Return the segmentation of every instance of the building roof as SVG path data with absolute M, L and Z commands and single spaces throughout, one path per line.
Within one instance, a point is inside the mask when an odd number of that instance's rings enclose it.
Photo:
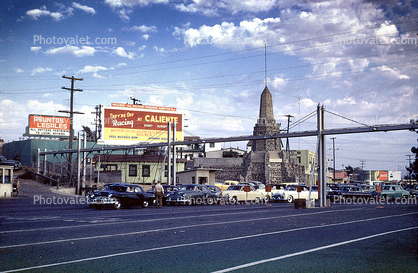
M 123 155 L 117 154 L 111 155 L 101 154 L 100 159 L 103 162 L 163 162 L 164 160 L 165 155 L 151 155 L 147 154 L 139 155 Z M 187 160 L 185 159 L 181 159 L 177 158 L 175 162 L 187 162 Z M 95 155 L 94 158 L 95 161 L 98 161 L 98 155 Z

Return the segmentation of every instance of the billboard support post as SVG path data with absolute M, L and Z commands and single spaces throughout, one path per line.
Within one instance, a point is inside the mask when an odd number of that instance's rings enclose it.
M 176 148 L 174 144 L 173 147 L 173 185 L 176 185 Z M 176 122 L 173 122 L 173 140 L 175 143 L 176 139 Z
M 170 185 L 171 185 L 171 123 L 169 120 L 167 128 L 168 131 L 167 136 L 167 143 L 168 161 L 168 167 L 167 184 Z

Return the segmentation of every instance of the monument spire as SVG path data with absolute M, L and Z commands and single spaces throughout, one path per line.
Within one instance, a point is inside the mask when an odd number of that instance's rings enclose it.
M 262 119 L 269 119 L 267 120 L 274 119 L 272 95 L 267 86 L 266 86 L 263 91 L 261 95 L 260 104 L 259 118 Z

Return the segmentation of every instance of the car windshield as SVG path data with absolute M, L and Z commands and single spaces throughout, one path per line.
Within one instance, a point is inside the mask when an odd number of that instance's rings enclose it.
M 240 190 L 242 186 L 232 186 L 228 187 L 227 191 L 228 190 Z
M 295 186 L 291 185 L 293 186 L 288 186 L 284 189 L 287 191 L 296 191 L 297 190 L 297 186 Z
M 181 189 L 182 190 L 194 190 L 195 186 L 193 185 L 184 185 L 186 186 L 182 186 Z
M 124 186 L 109 186 L 109 189 L 113 191 L 120 192 L 126 192 L 128 187 Z

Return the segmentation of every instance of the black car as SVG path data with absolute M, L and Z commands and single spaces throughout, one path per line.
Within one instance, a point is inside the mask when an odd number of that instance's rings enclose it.
M 106 184 L 103 189 L 99 191 L 93 193 L 86 196 L 87 201 L 90 207 L 93 207 L 99 209 L 103 207 L 112 207 L 116 209 L 120 209 L 122 207 L 126 207 L 141 206 L 145 208 L 149 206 L 149 204 L 154 202 L 155 197 L 145 192 L 141 186 L 133 184 L 120 183 Z
M 166 202 L 172 205 L 177 204 L 195 205 L 193 204 L 206 204 L 211 205 L 215 203 L 217 199 L 216 194 L 211 191 L 206 185 L 198 184 L 191 184 L 187 185 L 183 185 L 179 190 L 174 192 L 169 195 Z
M 216 199 L 215 203 L 219 204 L 220 203 L 226 203 L 228 198 L 228 196 L 222 196 L 222 191 L 218 186 L 212 185 L 206 185 L 206 186 L 210 191 L 216 195 Z
M 418 194 L 418 186 L 416 186 L 407 190 L 410 192 L 410 197 L 416 198 Z
M 372 198 L 372 194 L 369 192 L 364 192 L 362 188 L 358 186 L 341 186 L 338 191 L 332 190 L 328 192 L 327 193 L 327 197 L 334 201 L 341 200 L 341 201 L 349 199 L 353 200 L 360 199 L 366 200 Z
M 179 187 L 174 185 L 162 185 L 164 189 L 164 195 L 162 199 L 163 203 L 163 204 L 167 204 L 167 199 L 170 194 L 174 192 L 179 190 Z M 152 188 L 146 192 L 149 194 L 152 195 L 155 201 L 155 197 L 154 190 L 155 186 L 152 186 Z

